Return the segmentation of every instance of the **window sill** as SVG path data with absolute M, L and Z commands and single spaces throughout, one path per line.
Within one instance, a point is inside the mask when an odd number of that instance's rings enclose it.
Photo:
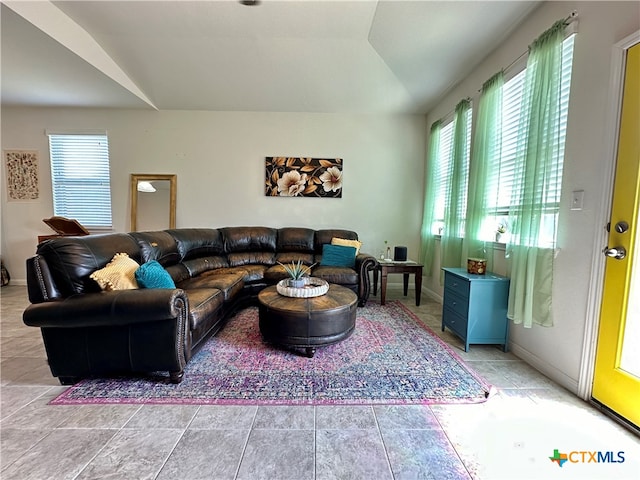
M 486 241 L 488 242 L 484 242 L 489 246 L 492 246 L 494 250 L 506 250 L 506 243 L 502 242 L 492 242 Z M 434 237 L 437 241 L 441 241 L 442 237 L 442 235 L 435 234 Z

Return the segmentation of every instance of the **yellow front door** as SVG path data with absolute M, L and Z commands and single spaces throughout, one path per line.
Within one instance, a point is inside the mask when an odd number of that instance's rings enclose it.
M 592 397 L 596 400 L 633 424 L 640 427 L 640 250 L 639 206 L 640 192 L 640 43 L 627 50 L 625 78 L 616 168 L 608 248 L 603 252 L 607 255 L 603 296 L 600 318 Z

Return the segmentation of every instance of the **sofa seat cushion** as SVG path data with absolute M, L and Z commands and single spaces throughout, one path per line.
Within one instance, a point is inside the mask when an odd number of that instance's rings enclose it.
M 254 283 L 264 281 L 265 272 L 268 267 L 260 264 L 255 265 L 244 265 L 240 267 L 232 267 L 215 270 L 207 273 L 207 275 L 212 275 L 234 273 L 242 274 L 244 283 Z
M 247 265 L 253 265 L 257 264 L 266 265 L 272 265 L 276 263 L 275 258 L 275 252 L 259 251 L 254 251 L 252 252 L 248 252 L 232 253 L 228 254 L 229 267 L 237 267 Z
M 264 278 L 267 282 L 271 284 L 275 284 L 282 280 L 290 277 L 282 265 L 275 265 L 270 267 L 265 271 Z
M 197 330 L 207 319 L 212 317 L 215 311 L 220 308 L 223 303 L 224 297 L 222 291 L 214 288 L 196 288 L 185 290 L 189 301 L 189 314 L 190 330 Z
M 296 263 L 299 261 L 306 265 L 312 265 L 314 262 L 314 255 L 310 253 L 290 252 L 284 252 L 276 254 L 276 261 L 283 264 Z
M 324 279 L 326 282 L 342 285 L 353 285 L 358 284 L 359 278 L 355 270 L 347 267 L 325 266 L 319 266 L 313 269 L 312 276 Z
M 239 272 L 224 273 L 220 271 L 206 272 L 196 277 L 179 283 L 177 287 L 187 290 L 199 288 L 216 288 L 222 291 L 223 297 L 225 302 L 235 297 L 241 291 L 244 286 L 243 278 L 245 273 Z

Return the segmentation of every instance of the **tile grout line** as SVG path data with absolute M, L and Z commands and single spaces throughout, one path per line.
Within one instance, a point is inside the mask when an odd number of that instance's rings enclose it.
M 468 475 L 469 480 L 474 480 L 477 478 L 470 472 L 468 467 L 464 460 L 461 456 L 451 439 L 447 430 L 438 417 L 434 411 L 429 404 L 427 407 L 438 424 L 447 441 L 455 453 L 456 456 Z
M 236 469 L 234 475 L 234 480 L 237 480 L 240 470 L 248 445 L 250 439 L 253 432 L 259 408 L 259 406 L 256 406 L 251 424 L 249 427 L 244 444 L 242 448 Z
M 384 450 L 385 456 L 387 463 L 387 467 L 389 468 L 390 478 L 395 480 L 395 475 L 392 467 L 387 446 L 384 440 L 378 419 L 378 416 L 373 405 L 371 407 L 373 412 L 374 418 L 376 425 L 376 429 Z
M 190 426 L 193 422 L 197 414 L 200 410 L 202 406 L 198 404 L 198 407 L 193 414 L 191 418 L 187 424 L 183 429 L 181 434 L 160 466 L 153 478 L 155 479 L 159 476 L 169 460 L 175 451 L 180 442 L 183 438 Z M 136 413 L 140 412 L 144 406 L 143 404 Z M 129 420 L 130 422 L 134 415 L 135 417 L 135 412 Z M 126 425 L 126 424 L 122 428 L 123 430 Z

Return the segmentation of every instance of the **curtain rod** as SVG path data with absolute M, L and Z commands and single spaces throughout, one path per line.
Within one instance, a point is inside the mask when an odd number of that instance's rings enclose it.
M 573 10 L 563 21 L 568 25 L 577 20 L 578 18 L 578 10 Z M 503 72 L 507 71 L 516 64 L 524 57 L 528 54 L 528 49 L 520 55 L 506 67 L 502 68 Z M 445 121 L 444 120 L 455 112 L 455 108 L 449 112 L 445 115 L 440 118 L 441 121 Z M 465 97 L 470 101 L 471 101 L 471 97 Z M 481 87 L 478 91 L 479 92 L 483 91 Z
M 513 61 L 508 65 L 501 70 L 506 73 L 506 72 L 520 61 L 524 57 L 529 53 L 528 49 L 520 55 Z M 568 25 L 578 19 L 578 14 L 577 10 L 573 10 L 569 15 L 569 16 L 564 19 L 564 22 Z M 479 92 L 483 91 L 481 87 L 478 91 Z
M 455 114 L 455 110 L 457 106 L 460 102 L 465 101 L 465 100 L 471 103 L 473 100 L 471 97 L 467 96 L 458 102 L 454 108 L 450 111 L 437 120 L 433 121 L 435 122 L 440 121 L 444 123 L 446 121 Z

